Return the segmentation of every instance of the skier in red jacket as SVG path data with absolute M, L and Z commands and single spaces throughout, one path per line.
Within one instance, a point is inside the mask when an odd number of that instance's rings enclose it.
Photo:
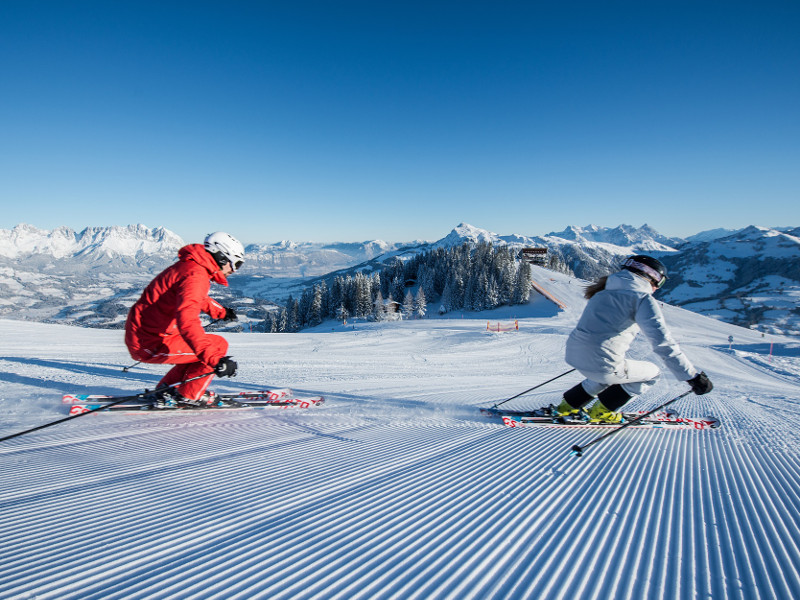
M 241 243 L 227 233 L 217 232 L 207 236 L 203 244 L 191 244 L 179 249 L 179 261 L 162 272 L 147 286 L 142 295 L 129 312 L 125 329 L 125 343 L 133 359 L 148 363 L 176 364 L 159 382 L 159 387 L 175 384 L 213 371 L 218 376 L 233 377 L 238 364 L 227 355 L 228 343 L 222 336 L 205 333 L 200 320 L 200 312 L 208 313 L 213 319 L 236 320 L 234 309 L 223 307 L 208 296 L 211 281 L 227 286 L 227 277 L 243 265 L 244 249 Z M 212 400 L 206 390 L 213 376 L 208 376 L 184 384 L 157 395 L 154 406 L 178 404 L 201 405 Z

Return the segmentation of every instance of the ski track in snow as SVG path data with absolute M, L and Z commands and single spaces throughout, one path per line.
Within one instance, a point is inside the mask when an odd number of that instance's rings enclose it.
M 299 599 L 568 598 L 572 599 L 799 598 L 800 594 L 800 354 L 791 340 L 780 338 L 775 357 L 765 356 L 759 335 L 667 306 L 667 318 L 688 355 L 709 374 L 717 387 L 710 395 L 684 397 L 675 407 L 689 416 L 718 416 L 724 426 L 712 431 L 646 429 L 621 432 L 576 458 L 568 450 L 599 435 L 598 429 L 509 428 L 477 411 L 565 371 L 563 344 L 579 311 L 571 308 L 555 317 L 522 316 L 519 332 L 490 334 L 483 313 L 462 319 L 362 325 L 353 330 L 285 335 L 228 334 L 241 375 L 214 384 L 220 392 L 291 385 L 298 393 L 326 395 L 326 404 L 316 409 L 152 414 L 93 414 L 0 444 L 0 599 Z M 6 416 L 0 432 L 4 436 L 66 415 L 59 398 L 64 392 L 131 391 L 155 384 L 165 368 L 150 366 L 121 373 L 128 361 L 119 332 L 0 320 L 0 403 Z M 574 373 L 509 403 L 519 409 L 548 403 L 581 378 Z M 651 408 L 682 392 L 685 386 L 667 374 L 630 408 Z M 549 284 L 573 306 L 580 304 L 565 278 Z M 733 332 L 740 346 L 729 350 L 723 341 Z M 648 356 L 647 344 L 635 346 L 635 354 Z

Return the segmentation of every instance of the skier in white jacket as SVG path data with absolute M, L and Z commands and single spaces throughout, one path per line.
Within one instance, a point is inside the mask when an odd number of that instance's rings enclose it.
M 626 353 L 639 331 L 643 331 L 652 344 L 654 349 L 677 379 L 688 382 L 696 394 L 707 394 L 713 387 L 707 376 L 696 369 L 671 336 L 658 303 L 651 295 L 666 281 L 666 269 L 660 261 L 649 256 L 637 255 L 625 260 L 622 266 L 623 270 L 601 279 L 587 288 L 586 296 L 589 300 L 575 329 L 569 336 L 566 346 L 566 362 L 577 369 L 586 379 L 563 394 L 563 402 L 555 409 L 559 415 L 575 414 L 597 397 L 597 402 L 587 410 L 591 421 L 614 422 L 622 420 L 618 410 L 633 397 L 654 384 L 661 370 L 654 363 L 626 358 Z

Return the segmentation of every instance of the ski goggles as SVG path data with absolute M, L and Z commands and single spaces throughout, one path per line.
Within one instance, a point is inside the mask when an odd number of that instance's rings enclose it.
M 656 288 L 662 287 L 667 278 L 664 275 L 651 267 L 632 258 L 627 258 L 622 264 L 623 267 L 630 268 L 638 271 L 650 278 Z

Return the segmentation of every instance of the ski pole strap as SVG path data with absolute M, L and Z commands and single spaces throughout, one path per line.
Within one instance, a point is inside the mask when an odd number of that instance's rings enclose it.
M 532 391 L 547 384 L 560 378 L 576 370 L 577 369 L 573 368 L 546 381 L 536 385 L 512 397 L 502 401 L 495 404 L 492 408 L 496 408 L 501 405 L 509 401 L 519 397 Z
M 90 414 L 146 395 L 159 393 L 192 381 L 214 375 L 213 371 L 179 382 L 158 387 L 151 391 L 147 391 L 124 397 L 96 408 L 81 413 L 75 414 L 26 430 L 19 432 L 0 438 L 0 442 L 2 442 L 58 424 Z
M 583 446 L 575 445 L 571 448 L 572 453 L 579 457 L 582 456 L 582 452 L 587 448 L 604 440 L 630 426 L 636 424 L 654 413 L 659 411 L 680 399 L 694 392 L 690 389 L 646 413 L 641 415 L 636 418 L 621 425 L 617 428 L 610 431 L 592 440 Z

